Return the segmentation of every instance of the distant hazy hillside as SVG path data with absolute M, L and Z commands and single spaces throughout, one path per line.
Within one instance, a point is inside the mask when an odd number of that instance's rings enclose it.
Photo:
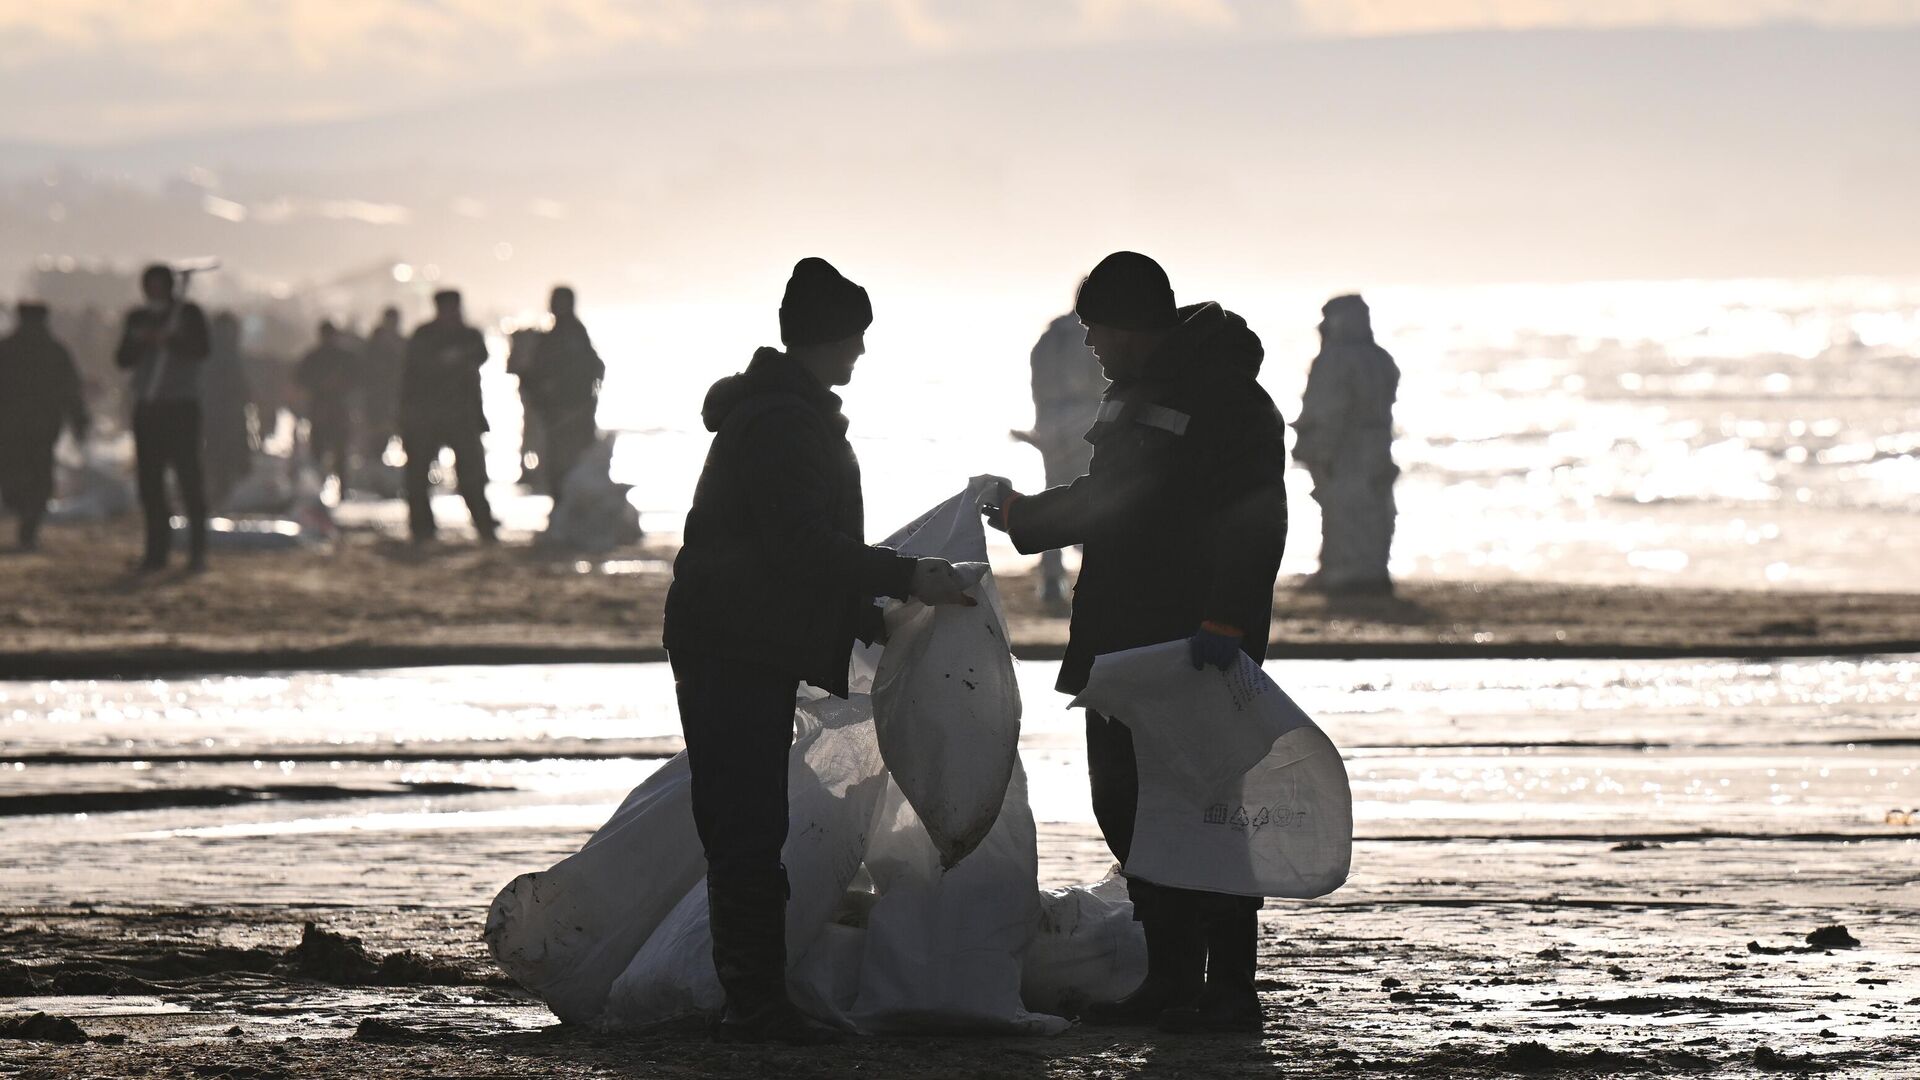
M 0 146 L 7 252 L 117 253 L 228 249 L 286 276 L 392 253 L 441 264 L 449 275 L 506 286 L 562 273 L 618 289 L 706 285 L 815 247 L 867 265 L 1056 281 L 1099 251 L 1125 244 L 1225 270 L 1342 281 L 1920 272 L 1920 219 L 1911 202 L 1920 154 L 1920 31 L 1524 33 L 1270 44 L 1240 49 L 1035 53 L 849 71 L 646 76 L 503 95 L 337 123 L 221 133 L 88 149 Z M 210 202 L 178 181 L 162 195 L 162 181 L 196 167 L 211 171 Z M 61 164 L 93 181 L 48 188 L 40 176 Z

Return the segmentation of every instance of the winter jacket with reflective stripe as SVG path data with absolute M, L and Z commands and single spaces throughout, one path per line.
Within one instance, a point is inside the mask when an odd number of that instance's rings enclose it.
M 1024 554 L 1076 544 L 1085 545 L 1074 597 L 1070 639 L 1056 688 L 1069 694 L 1082 690 L 1096 655 L 1187 637 L 1208 619 L 1243 630 L 1243 650 L 1257 660 L 1265 658 L 1277 571 L 1286 536 L 1284 424 L 1270 398 L 1255 380 L 1264 353 L 1257 337 L 1240 318 L 1211 303 L 1183 308 L 1178 329 L 1149 360 L 1145 376 L 1112 384 L 1103 401 L 1099 419 L 1087 436 L 1095 451 L 1087 474 L 1074 482 L 1017 500 L 1006 512 L 1009 535 Z

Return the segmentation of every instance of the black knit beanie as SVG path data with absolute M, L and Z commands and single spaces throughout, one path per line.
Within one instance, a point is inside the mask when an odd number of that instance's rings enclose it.
M 846 278 L 824 259 L 809 257 L 797 263 L 787 284 L 779 314 L 782 342 L 788 346 L 818 345 L 838 341 L 865 331 L 874 319 L 867 291 Z
M 1171 328 L 1178 321 L 1171 284 L 1163 268 L 1150 257 L 1131 251 L 1120 251 L 1105 257 L 1084 279 L 1076 296 L 1075 312 L 1083 323 L 1129 330 L 1157 330 Z

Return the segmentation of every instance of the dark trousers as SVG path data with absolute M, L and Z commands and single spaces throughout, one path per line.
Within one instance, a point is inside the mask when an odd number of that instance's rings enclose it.
M 344 498 L 348 489 L 351 440 L 351 424 L 347 415 L 324 415 L 310 420 L 308 440 L 310 454 L 323 482 L 329 474 L 338 477 L 340 495 Z
M 150 566 L 164 565 L 171 547 L 171 508 L 165 481 L 166 472 L 171 469 L 182 496 L 189 525 L 190 555 L 197 563 L 205 558 L 208 509 L 202 465 L 201 418 L 199 403 L 191 401 L 153 401 L 137 405 L 133 418 L 138 493 L 145 520 L 145 563 Z
M 543 413 L 540 422 L 543 438 L 542 473 L 547 491 L 557 505 L 562 498 L 567 475 L 593 445 L 598 436 L 593 402 L 582 405 L 550 409 Z
M 1089 709 L 1086 714 L 1088 764 L 1095 817 L 1113 854 L 1124 866 L 1131 848 L 1139 797 L 1139 780 L 1131 731 L 1122 723 Z M 1144 922 L 1162 918 L 1187 922 L 1206 923 L 1228 918 L 1240 919 L 1262 907 L 1259 898 L 1172 887 L 1129 877 L 1128 885 L 1136 919 Z
M 33 547 L 53 491 L 54 481 L 54 448 L 58 435 L 57 428 L 53 435 L 43 437 L 36 433 L 0 432 L 5 441 L 0 443 L 0 502 L 17 517 L 18 540 L 23 549 Z
M 788 829 L 788 760 L 793 738 L 796 679 L 765 666 L 680 652 L 670 654 L 689 762 L 695 824 L 708 860 L 710 882 L 721 885 L 742 882 L 756 885 L 776 877 L 784 881 L 781 853 Z
M 477 531 L 485 540 L 493 537 L 496 526 L 486 493 L 488 476 L 480 432 L 469 428 L 438 430 L 423 427 L 404 432 L 402 436 L 406 459 L 404 476 L 411 535 L 416 540 L 429 539 L 438 532 L 431 505 L 430 469 L 443 448 L 451 447 L 455 455 L 454 472 L 457 489 L 466 503 Z
M 785 910 L 789 892 L 781 856 L 788 829 L 788 761 L 792 742 L 796 679 L 763 666 L 680 652 L 670 654 L 689 763 L 693 816 L 706 856 L 712 956 L 731 1013 L 745 1017 L 786 1002 Z

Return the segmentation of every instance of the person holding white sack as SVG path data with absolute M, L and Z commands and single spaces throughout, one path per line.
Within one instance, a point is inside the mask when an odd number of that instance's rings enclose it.
M 785 905 L 790 894 L 781 855 L 788 824 L 788 777 L 798 683 L 846 697 L 850 654 L 856 639 L 870 643 L 885 636 L 876 596 L 972 606 L 960 574 L 943 558 L 910 558 L 865 543 L 860 475 L 835 387 L 849 383 L 873 315 L 867 293 L 820 258 L 796 264 L 779 312 L 784 351 L 760 348 L 745 371 L 716 382 L 703 404 L 703 421 L 714 436 L 689 512 L 666 604 L 664 642 L 670 654 L 688 757 L 693 813 L 706 858 L 712 954 L 727 1003 L 714 1034 L 725 1041 L 829 1042 L 840 1033 L 803 1015 L 791 1002 L 786 987 Z
M 1103 259 L 1081 284 L 1074 308 L 1110 383 L 1087 439 L 1095 448 L 1087 474 L 1071 483 L 1024 497 L 1003 480 L 982 497 L 982 514 L 1025 554 L 1082 544 L 1082 566 L 1073 601 L 1070 637 L 1056 689 L 1074 695 L 1085 688 L 1095 656 L 1185 638 L 1193 666 L 1232 667 L 1241 652 L 1259 662 L 1266 653 L 1275 582 L 1286 533 L 1284 424 L 1272 401 L 1256 380 L 1264 348 L 1244 320 L 1213 302 L 1177 307 L 1165 270 L 1144 254 L 1122 251 Z M 1085 1010 L 1088 1022 L 1147 1025 L 1178 1031 L 1256 1031 L 1262 1022 L 1254 980 L 1260 898 L 1164 886 L 1129 875 L 1128 891 L 1146 939 L 1149 974 L 1133 994 Z M 1132 736 L 1126 725 L 1089 708 L 1086 718 L 1089 768 L 1095 814 L 1110 849 L 1125 866 L 1141 792 Z

